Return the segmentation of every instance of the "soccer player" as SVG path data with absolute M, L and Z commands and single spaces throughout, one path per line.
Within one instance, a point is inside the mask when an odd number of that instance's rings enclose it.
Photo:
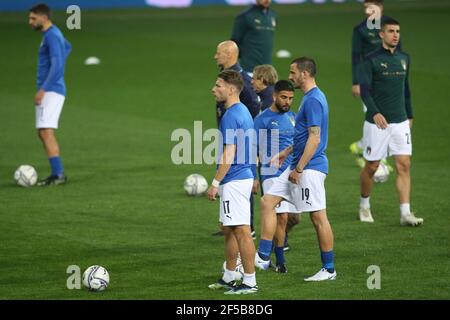
M 255 91 L 252 89 L 251 78 L 246 72 L 245 73 L 238 62 L 239 50 L 235 42 L 229 40 L 220 43 L 218 46 L 214 57 L 218 66 L 219 66 L 220 70 L 234 70 L 240 73 L 243 79 L 244 85 L 239 97 L 241 102 L 247 107 L 253 119 L 259 114 L 260 110 L 259 99 Z M 216 101 L 216 109 L 217 123 L 219 124 L 225 111 L 225 106 L 223 101 Z M 254 215 L 253 194 L 251 200 L 251 224 L 252 236 L 256 239 L 253 220 Z M 219 230 L 212 235 L 223 235 L 223 230 Z
M 223 139 L 223 149 L 214 179 L 208 191 L 209 200 L 216 200 L 216 195 L 220 196 L 220 221 L 225 238 L 226 268 L 222 278 L 208 287 L 212 289 L 224 288 L 229 290 L 225 294 L 247 294 L 257 292 L 258 288 L 256 284 L 254 261 L 255 248 L 251 234 L 250 223 L 250 199 L 254 177 L 251 167 L 251 150 L 253 142 L 246 134 L 253 131 L 253 120 L 247 108 L 239 101 L 239 95 L 243 87 L 243 79 L 239 72 L 232 70 L 225 70 L 220 73 L 212 90 L 217 102 L 223 102 L 226 110 L 220 122 L 219 129 Z M 234 272 L 236 263 L 239 252 L 244 268 L 243 280 L 240 285 L 236 285 Z
M 382 41 L 379 36 L 380 26 L 385 19 L 391 19 L 383 14 L 384 7 L 383 0 L 364 0 L 364 6 L 366 17 L 362 22 L 353 28 L 352 43 L 352 93 L 354 97 L 360 97 L 360 86 L 363 62 L 366 55 L 381 47 Z M 359 140 L 351 144 L 350 147 L 351 152 L 357 156 L 357 163 L 361 168 L 364 167 L 364 160 L 362 156 L 363 150 L 363 143 L 362 138 Z M 366 112 L 366 107 L 363 103 L 363 111 Z M 376 24 L 378 18 L 381 23 Z M 388 165 L 389 169 L 392 170 L 392 167 Z
M 38 182 L 38 186 L 46 186 L 54 184 L 61 184 L 67 181 L 64 171 L 61 159 L 59 146 L 55 135 L 55 131 L 58 127 L 59 118 L 63 107 L 66 93 L 66 87 L 64 79 L 64 75 L 66 60 L 71 50 L 71 45 L 65 38 L 57 26 L 52 23 L 50 8 L 45 4 L 38 4 L 30 9 L 29 18 L 29 24 L 34 30 L 43 32 L 43 39 L 40 46 L 39 53 L 37 79 L 37 92 L 34 99 L 36 112 L 36 127 L 38 131 L 38 135 L 44 146 L 51 166 L 51 175 L 47 178 Z
M 284 80 L 280 80 L 274 85 L 273 96 L 273 104 L 259 115 L 255 118 L 254 125 L 258 139 L 258 153 L 261 164 L 261 169 L 260 178 L 262 182 L 263 190 L 266 193 L 274 183 L 275 179 L 281 175 L 290 164 L 292 159 L 292 154 L 285 160 L 280 168 L 274 170 L 270 165 L 270 159 L 276 154 L 272 154 L 272 150 L 277 153 L 285 149 L 293 144 L 295 121 L 295 114 L 290 109 L 294 96 L 294 87 L 290 81 Z M 289 213 L 294 214 L 300 213 L 292 203 L 282 201 L 276 209 L 276 230 L 274 236 L 274 250 L 276 258 L 276 264 L 275 271 L 281 273 L 286 273 L 287 269 L 284 256 L 284 251 L 286 228 Z M 256 182 L 254 189 L 259 188 Z M 273 143 L 277 144 L 274 149 Z M 255 69 L 254 77 L 257 74 Z
M 268 108 L 272 106 L 273 100 L 273 87 L 278 79 L 278 75 L 274 67 L 270 65 L 260 65 L 253 68 L 252 82 L 251 82 L 254 90 L 260 98 L 260 106 L 261 112 Z
M 235 19 L 231 39 L 239 45 L 240 55 L 240 62 L 244 70 L 251 75 L 255 66 L 265 64 L 272 64 L 272 55 L 274 39 L 274 34 L 277 23 L 277 15 L 270 7 L 272 0 L 256 0 L 256 5 L 253 5 L 245 11 L 238 15 Z
M 261 237 L 257 254 L 255 256 L 255 264 L 260 269 L 265 270 L 269 267 L 270 261 L 269 257 L 272 246 L 272 241 L 276 228 L 276 221 L 275 208 L 283 200 L 290 202 L 300 211 L 309 213 L 317 234 L 321 254 L 322 266 L 321 270 L 314 275 L 303 280 L 312 281 L 334 280 L 336 276 L 334 265 L 333 240 L 333 232 L 327 217 L 325 190 L 324 184 L 328 169 L 328 160 L 325 152 L 328 140 L 328 104 L 324 93 L 317 87 L 315 79 L 316 73 L 316 65 L 313 59 L 305 57 L 295 59 L 291 64 L 289 78 L 304 94 L 295 122 L 295 129 L 293 145 L 282 151 L 273 158 L 273 162 L 283 163 L 289 155 L 293 153 L 292 163 L 280 176 L 275 179 L 273 184 L 261 199 Z
M 401 225 L 417 226 L 423 223 L 423 218 L 416 218 L 410 210 L 410 158 L 412 153 L 411 130 L 413 122 L 413 115 L 410 92 L 408 81 L 410 68 L 410 62 L 409 55 L 397 48 L 400 38 L 400 26 L 397 20 L 391 19 L 385 19 L 382 24 L 380 34 L 382 41 L 382 47 L 368 55 L 365 60 L 363 81 L 361 85 L 361 96 L 367 108 L 363 134 L 365 166 L 361 172 L 360 179 L 361 194 L 359 215 L 361 222 L 374 222 L 370 209 L 370 196 L 373 185 L 372 178 L 379 165 L 380 161 L 389 154 L 394 157 L 397 174 L 396 185 L 400 201 Z

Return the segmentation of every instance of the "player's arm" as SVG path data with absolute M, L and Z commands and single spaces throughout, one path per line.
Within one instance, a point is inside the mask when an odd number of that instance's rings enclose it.
M 231 39 L 232 40 L 237 43 L 238 47 L 239 47 L 243 40 L 246 30 L 246 24 L 245 15 L 241 14 L 242 15 L 239 15 L 235 18 L 232 32 Z
M 220 159 L 219 165 L 216 174 L 212 183 L 208 191 L 208 198 L 211 200 L 215 200 L 220 182 L 222 181 L 228 172 L 234 160 L 236 149 L 236 145 L 232 144 L 224 144 L 224 151 Z
M 373 98 L 372 93 L 373 73 L 373 69 L 371 61 L 368 57 L 364 63 L 361 75 L 362 75 L 361 80 L 361 96 L 364 103 L 367 108 L 367 115 L 373 118 L 374 122 L 377 126 L 379 128 L 383 129 L 387 128 L 388 123 L 377 107 Z
M 352 38 L 352 93 L 354 97 L 360 96 L 360 71 L 362 60 L 362 45 L 361 36 L 357 28 L 354 28 Z
M 50 69 L 47 77 L 41 87 L 38 91 L 35 97 L 35 104 L 40 105 L 43 97 L 45 93 L 52 84 L 57 81 L 57 80 L 62 74 L 64 70 L 64 58 L 62 54 L 62 50 L 57 40 L 53 37 L 47 37 L 47 43 L 49 48 L 50 62 Z
M 409 84 L 409 76 L 410 64 L 410 60 L 408 56 L 408 61 L 406 77 L 405 86 L 405 103 L 406 113 L 409 120 L 410 127 L 412 128 L 413 120 L 413 113 L 411 101 L 411 94 Z
M 64 61 L 65 57 L 63 55 L 62 49 L 56 38 L 52 37 L 48 37 L 48 43 L 50 59 L 50 68 L 49 73 L 41 88 L 45 91 L 48 91 L 48 88 L 59 78 L 60 78 L 63 73 L 64 69 Z
M 293 145 L 289 146 L 277 154 L 273 156 L 271 160 L 270 159 L 271 166 L 273 166 L 277 168 L 280 168 L 286 159 L 293 151 Z
M 321 135 L 321 130 L 320 126 L 313 126 L 308 128 L 308 138 L 305 147 L 304 151 L 296 166 L 289 176 L 289 180 L 293 183 L 298 184 L 300 179 L 300 175 L 303 171 L 306 166 L 314 155 L 320 143 Z

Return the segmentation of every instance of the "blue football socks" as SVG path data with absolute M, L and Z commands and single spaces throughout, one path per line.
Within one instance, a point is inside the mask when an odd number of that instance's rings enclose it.
M 276 266 L 285 264 L 284 251 L 284 247 L 275 247 L 274 250 L 276 258 Z
M 64 171 L 61 159 L 59 156 L 55 156 L 48 159 L 50 163 L 51 169 L 51 175 L 54 176 L 58 176 L 58 177 L 62 175 Z
M 258 253 L 262 260 L 269 260 L 272 249 L 272 242 L 273 241 L 260 239 L 259 244 Z
M 330 252 L 321 252 L 321 257 L 323 269 L 324 267 L 328 272 L 332 273 L 335 271 L 334 266 L 334 255 L 333 251 L 328 251 Z

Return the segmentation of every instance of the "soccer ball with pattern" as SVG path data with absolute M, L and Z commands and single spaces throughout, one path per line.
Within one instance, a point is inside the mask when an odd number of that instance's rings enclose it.
M 82 279 L 83 285 L 87 288 L 92 291 L 102 291 L 106 289 L 109 284 L 110 279 L 108 271 L 103 267 L 98 265 L 94 265 L 87 268 L 83 275 Z
M 201 175 L 199 174 L 190 174 L 185 180 L 184 185 L 184 189 L 188 195 L 195 196 L 201 195 L 205 193 L 207 191 L 208 187 L 208 183 L 206 179 Z
M 374 182 L 378 183 L 382 183 L 387 181 L 390 173 L 387 165 L 381 162 L 380 162 L 379 166 L 375 173 L 373 177 Z
M 33 167 L 29 165 L 22 165 L 15 171 L 14 175 L 14 179 L 17 184 L 23 187 L 30 187 L 35 185 L 37 181 L 38 177 L 36 170 Z

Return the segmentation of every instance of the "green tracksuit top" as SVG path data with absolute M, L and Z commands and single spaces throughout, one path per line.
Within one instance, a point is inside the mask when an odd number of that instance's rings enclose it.
M 232 40 L 237 43 L 240 53 L 240 63 L 243 69 L 247 72 L 253 72 L 253 67 L 263 64 L 272 64 L 272 57 L 274 32 L 277 24 L 277 14 L 269 8 L 265 10 L 262 6 L 253 5 L 235 18 L 231 39 Z
M 410 62 L 409 55 L 403 52 L 397 48 L 393 53 L 383 47 L 381 47 L 365 57 L 361 86 L 361 96 L 367 108 L 366 117 L 367 122 L 374 123 L 373 116 L 377 113 L 381 113 L 386 119 L 388 123 L 399 123 L 409 119 L 413 118 L 410 93 L 408 81 L 410 66 Z
M 354 27 L 352 37 L 352 85 L 360 84 L 360 78 L 361 68 L 363 64 L 365 56 L 370 53 L 381 47 L 382 41 L 379 35 L 380 29 L 369 29 L 367 25 L 367 19 L 364 19 L 361 23 Z M 382 16 L 381 19 L 380 25 L 387 19 L 392 19 L 387 16 Z M 402 49 L 401 48 L 401 44 L 399 42 L 398 48 Z

